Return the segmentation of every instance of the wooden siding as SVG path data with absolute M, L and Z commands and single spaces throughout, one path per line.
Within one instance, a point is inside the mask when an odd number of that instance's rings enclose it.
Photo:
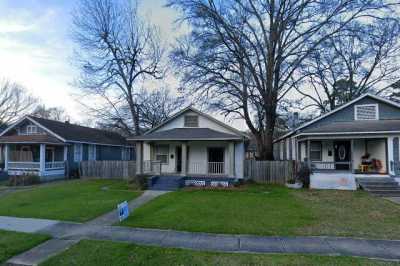
M 280 184 L 285 184 L 289 179 L 294 179 L 296 171 L 296 165 L 295 161 L 265 161 L 245 160 L 245 177 L 259 183 Z

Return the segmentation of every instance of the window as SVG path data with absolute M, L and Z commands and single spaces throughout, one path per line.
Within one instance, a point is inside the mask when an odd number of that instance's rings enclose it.
M 322 159 L 322 143 L 320 142 L 316 142 L 314 141 L 310 143 L 310 157 L 311 161 L 321 161 Z
M 355 120 L 377 120 L 379 119 L 378 104 L 368 104 L 364 105 L 355 105 Z
M 27 134 L 36 134 L 38 133 L 38 129 L 36 125 L 28 125 L 26 129 Z
M 79 162 L 82 161 L 82 144 L 74 144 L 74 160 L 75 162 Z
M 88 159 L 89 161 L 93 161 L 96 160 L 96 145 L 89 145 L 88 148 Z
M 155 148 L 155 159 L 156 161 L 160 161 L 163 164 L 168 164 L 169 152 L 169 146 L 167 145 L 156 145 Z
M 186 115 L 184 118 L 184 126 L 187 127 L 199 127 L 198 116 L 194 115 Z

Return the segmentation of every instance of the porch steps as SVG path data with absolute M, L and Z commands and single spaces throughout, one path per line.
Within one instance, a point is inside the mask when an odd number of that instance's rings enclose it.
M 169 191 L 173 191 L 178 190 L 181 186 L 182 188 L 182 181 L 183 177 L 177 176 L 159 176 L 155 181 L 150 187 L 149 189 L 154 190 Z
M 361 188 L 370 193 L 377 196 L 386 197 L 400 197 L 400 187 L 398 183 L 392 178 L 381 178 L 377 177 L 379 178 L 357 178 L 357 182 Z

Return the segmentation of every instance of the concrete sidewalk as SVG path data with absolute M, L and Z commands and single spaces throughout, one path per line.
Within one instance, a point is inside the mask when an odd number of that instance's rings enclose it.
M 10 217 L 0 217 L 0 229 L 32 233 L 41 233 L 50 235 L 54 238 L 42 244 L 12 258 L 7 261 L 7 265 L 38 265 L 49 258 L 62 252 L 79 241 L 80 239 L 85 238 L 99 230 L 103 230 L 103 226 L 115 224 L 119 221 L 117 212 L 114 210 L 84 224 L 79 223 L 55 221 L 53 220 L 20 218 Z M 147 190 L 142 195 L 131 201 L 128 204 L 130 212 L 151 200 L 163 194 L 168 193 L 168 191 L 157 191 Z
M 248 235 L 240 235 L 197 233 L 169 230 L 133 228 L 118 226 L 107 226 L 59 222 L 36 231 L 54 236 L 51 245 L 45 243 L 27 252 L 13 258 L 9 262 L 18 262 L 18 265 L 37 265 L 29 262 L 42 262 L 50 256 L 47 251 L 51 251 L 53 255 L 58 254 L 81 239 L 106 240 L 164 247 L 171 247 L 207 251 L 232 252 L 277 253 L 289 253 L 352 256 L 391 260 L 400 260 L 400 240 L 376 240 L 352 238 L 330 237 L 268 237 Z

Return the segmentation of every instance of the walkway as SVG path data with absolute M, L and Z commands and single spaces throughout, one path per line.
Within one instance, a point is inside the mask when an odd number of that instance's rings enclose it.
M 375 240 L 351 238 L 329 237 L 267 237 L 247 235 L 239 235 L 196 233 L 169 230 L 145 229 L 114 226 L 93 225 L 72 223 L 59 222 L 37 231 L 37 232 L 51 235 L 55 238 L 9 260 L 9 265 L 36 265 L 52 256 L 61 252 L 77 242 L 81 239 L 106 240 L 164 247 L 171 247 L 207 251 L 231 252 L 278 253 L 294 253 L 328 255 L 355 256 L 378 259 L 400 260 L 400 240 Z M 2 224 L 0 219 L 0 229 L 3 229 Z M 42 221 L 38 219 L 37 224 Z
M 8 260 L 6 265 L 38 265 L 49 258 L 62 252 L 78 242 L 80 239 L 85 238 L 89 235 L 97 231 L 101 231 L 105 227 L 109 227 L 118 222 L 118 213 L 114 210 L 84 224 L 79 223 L 55 221 L 53 220 L 40 219 L 20 218 L 0 216 L 0 229 L 31 233 L 41 233 L 50 235 L 54 238 Z M 168 191 L 157 191 L 147 190 L 139 197 L 129 202 L 128 204 L 130 212 L 151 200 L 163 194 L 168 193 Z

